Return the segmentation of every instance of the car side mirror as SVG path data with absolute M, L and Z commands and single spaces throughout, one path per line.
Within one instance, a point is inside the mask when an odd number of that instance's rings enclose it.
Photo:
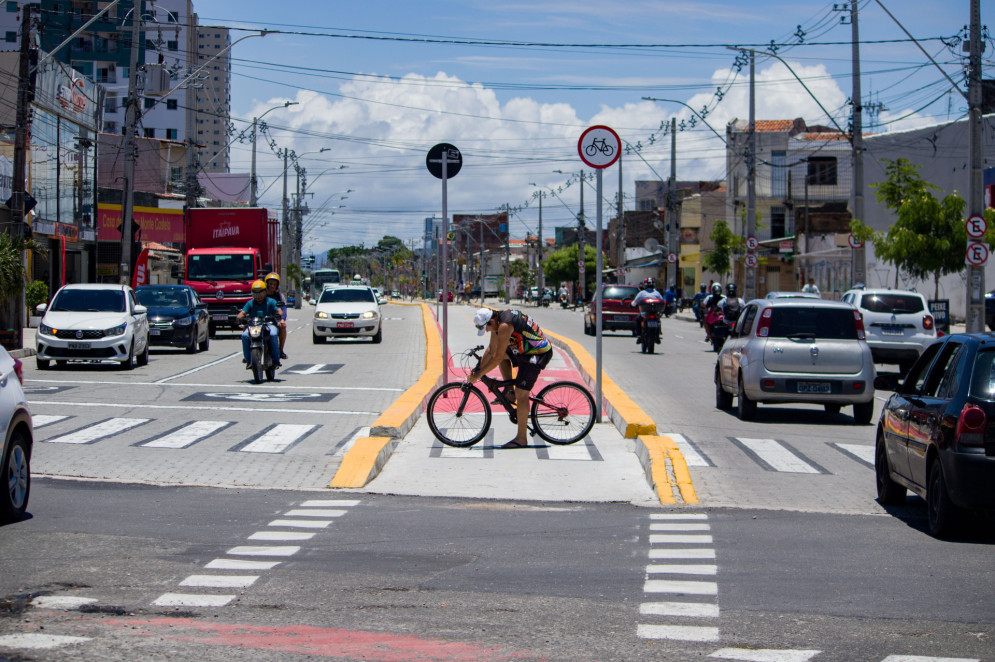
M 45 313 L 48 307 L 46 303 L 41 303 L 36 306 L 36 311 L 41 314 Z
M 875 376 L 873 385 L 876 390 L 893 391 L 897 390 L 901 381 L 899 375 L 892 373 Z
M 137 315 L 141 315 L 146 314 L 148 309 L 145 306 L 141 305 L 137 305 L 135 306 L 134 307 L 134 314 Z

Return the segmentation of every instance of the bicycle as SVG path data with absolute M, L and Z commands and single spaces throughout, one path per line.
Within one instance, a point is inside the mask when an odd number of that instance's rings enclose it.
M 605 138 L 597 139 L 599 138 L 594 138 L 591 143 L 585 147 L 585 153 L 589 156 L 593 157 L 597 152 L 601 152 L 607 156 L 611 156 L 614 151 L 614 147 L 608 144 Z
M 589 392 L 582 385 L 569 381 L 558 381 L 546 386 L 535 396 L 530 395 L 530 432 L 555 445 L 569 445 L 587 436 L 595 422 L 595 403 Z M 474 385 L 464 381 L 447 383 L 438 389 L 429 400 L 426 414 L 430 429 L 439 441 L 452 447 L 463 448 L 472 446 L 484 438 L 490 428 L 492 415 L 487 397 Z M 517 411 L 512 400 L 505 395 L 505 389 L 514 385 L 514 380 L 501 380 L 484 375 L 479 380 L 497 400 L 509 415 L 512 423 L 517 424 Z M 471 358 L 476 359 L 478 367 L 484 346 L 480 345 L 462 354 L 466 368 Z

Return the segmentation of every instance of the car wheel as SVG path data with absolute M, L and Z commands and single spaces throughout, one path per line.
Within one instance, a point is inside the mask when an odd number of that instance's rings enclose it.
M 841 410 L 841 405 L 833 403 L 825 403 L 824 406 L 825 411 L 830 414 L 838 414 Z
M 718 374 L 718 370 L 716 370 L 715 382 L 716 392 L 715 390 L 716 404 L 716 409 L 725 410 L 731 409 L 733 402 L 733 395 L 725 391 L 722 387 Z
M 131 370 L 135 367 L 134 344 L 134 340 L 131 345 L 127 359 L 120 364 L 120 368 L 123 370 Z
M 872 401 L 865 403 L 855 403 L 853 406 L 853 415 L 855 422 L 859 425 L 866 425 L 871 422 L 873 415 L 874 403 Z
M 36 368 L 39 370 L 48 370 L 50 367 L 50 360 L 36 358 Z
M 204 336 L 204 340 L 198 344 L 198 351 L 208 351 L 210 344 L 210 338 L 211 338 L 209 330 L 206 330 Z
M 145 345 L 143 352 L 137 358 L 137 365 L 141 367 L 142 366 L 147 366 L 149 361 L 149 344 L 147 339 Z
M 327 339 L 325 336 L 319 336 L 313 332 L 312 337 L 313 344 L 324 344 Z
M 194 329 L 191 334 L 190 344 L 185 347 L 185 351 L 188 353 L 195 353 L 197 350 L 197 338 L 196 329 Z
M 9 446 L 2 463 L 3 471 L 2 476 L 4 487 L 0 491 L 0 518 L 4 521 L 11 521 L 19 519 L 24 515 L 27 507 L 30 490 L 30 475 L 28 442 L 24 433 L 19 430 L 12 434 Z
M 375 345 L 381 343 L 383 338 L 382 333 L 382 325 L 377 330 L 376 334 L 372 337 L 372 341 Z
M 210 321 L 208 329 L 208 334 L 210 338 L 214 338 L 216 336 L 217 330 L 216 324 L 212 321 Z
M 738 382 L 737 404 L 738 408 L 738 416 L 742 421 L 754 420 L 757 410 L 757 403 L 749 399 L 745 392 L 745 388 L 741 376 Z
M 875 451 L 875 464 L 876 484 L 878 500 L 882 505 L 898 505 L 905 501 L 907 494 L 907 489 L 891 479 L 891 474 L 884 439 L 879 433 Z
M 960 514 L 960 509 L 951 501 L 946 487 L 941 464 L 938 458 L 934 458 L 929 469 L 929 475 L 927 483 L 927 515 L 929 530 L 934 537 L 941 538 L 949 537 L 955 532 Z

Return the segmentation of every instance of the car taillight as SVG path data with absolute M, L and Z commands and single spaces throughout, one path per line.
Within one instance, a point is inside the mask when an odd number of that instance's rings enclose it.
M 985 429 L 987 425 L 987 416 L 981 408 L 971 403 L 966 403 L 960 413 L 955 434 L 955 443 L 970 446 L 983 446 Z
M 924 330 L 932 330 L 934 327 L 934 318 L 930 315 L 926 314 L 923 318 L 923 322 L 922 322 Z
M 14 357 L 14 371 L 18 379 L 23 387 L 23 363 L 18 359 Z
M 855 310 L 853 312 L 855 320 L 856 334 L 858 339 L 866 340 L 865 330 L 861 313 Z
M 771 308 L 766 308 L 763 312 L 758 323 L 756 333 L 756 337 L 763 337 L 765 338 L 769 336 L 773 309 Z

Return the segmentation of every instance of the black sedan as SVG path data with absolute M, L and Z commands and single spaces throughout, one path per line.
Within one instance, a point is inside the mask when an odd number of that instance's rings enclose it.
M 147 315 L 149 323 L 149 341 L 151 345 L 182 347 L 191 353 L 208 350 L 210 341 L 209 328 L 209 315 L 206 306 L 191 287 L 180 285 L 148 285 L 137 287 L 135 291 L 140 303 L 148 309 Z
M 878 499 L 883 504 L 903 503 L 908 489 L 926 500 L 929 530 L 934 536 L 944 537 L 954 533 L 970 511 L 995 510 L 995 412 L 995 333 L 950 335 L 929 345 L 885 404 L 878 426 L 875 460 Z M 895 388 L 894 377 L 880 376 L 875 383 L 876 388 Z

